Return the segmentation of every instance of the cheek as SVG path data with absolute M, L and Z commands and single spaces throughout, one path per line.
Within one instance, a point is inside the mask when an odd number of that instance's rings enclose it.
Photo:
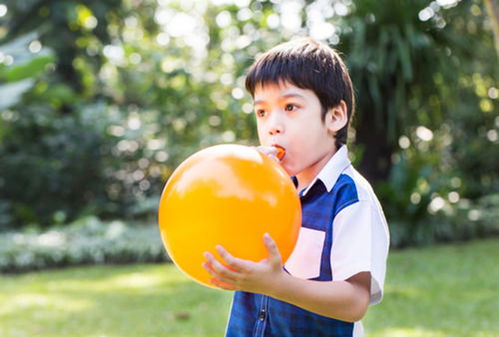
M 263 145 L 271 145 L 269 144 L 265 144 L 267 136 L 267 131 L 266 133 L 264 126 L 263 127 L 262 123 L 257 123 L 257 132 L 259 140 L 262 146 Z
M 299 172 L 299 168 L 300 164 L 303 159 L 303 154 L 299 146 L 297 149 L 296 145 L 288 143 L 288 147 L 287 150 L 286 155 L 281 163 L 281 165 L 290 176 L 295 175 Z
M 319 150 L 318 148 L 319 144 L 316 144 L 313 139 L 314 138 L 312 135 L 304 136 L 303 134 L 299 134 L 293 138 L 291 142 L 288 143 L 289 155 L 289 162 L 288 164 L 290 168 L 298 169 L 305 162 L 310 161 L 313 157 Z
M 265 134 L 262 130 L 261 131 L 259 127 L 257 131 L 258 135 L 258 138 L 261 145 L 265 145 L 265 136 L 264 136 Z
M 257 122 L 259 121 L 257 119 L 256 125 L 258 137 L 261 138 L 263 134 L 263 128 L 261 124 L 262 123 Z

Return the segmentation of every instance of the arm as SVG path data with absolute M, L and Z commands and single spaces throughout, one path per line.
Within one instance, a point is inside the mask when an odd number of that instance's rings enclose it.
M 229 290 L 239 290 L 264 294 L 295 305 L 312 312 L 325 316 L 346 321 L 357 321 L 362 318 L 368 307 L 370 296 L 370 272 L 359 273 L 344 281 L 333 281 L 325 282 L 306 280 L 295 277 L 285 272 L 282 267 L 281 256 L 275 243 L 269 236 L 265 234 L 264 242 L 269 254 L 267 258 L 257 263 L 235 258 L 218 245 L 217 250 L 226 266 L 221 263 L 210 253 L 204 253 L 207 260 L 203 265 L 213 278 L 212 283 L 221 288 Z

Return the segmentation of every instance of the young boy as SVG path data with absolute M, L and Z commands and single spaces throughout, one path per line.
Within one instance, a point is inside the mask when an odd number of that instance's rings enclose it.
M 276 46 L 260 57 L 251 67 L 246 79 L 246 87 L 253 97 L 260 143 L 264 146 L 274 146 L 286 149 L 280 163 L 294 181 L 301 200 L 302 210 L 302 224 L 297 244 L 291 256 L 283 267 L 278 247 L 266 233 L 263 240 L 268 252 L 268 258 L 259 262 L 243 260 L 233 256 L 222 247 L 216 247 L 221 259 L 217 260 L 211 253 L 205 253 L 206 261 L 203 265 L 213 278 L 211 283 L 224 289 L 236 290 L 226 333 L 226 337 L 273 336 L 278 337 L 363 336 L 360 320 L 366 312 L 368 305 L 380 302 L 382 298 L 389 241 L 389 234 L 384 214 L 370 184 L 350 165 L 346 143 L 349 123 L 354 110 L 354 97 L 351 80 L 343 62 L 336 52 L 326 45 L 311 39 L 299 39 Z

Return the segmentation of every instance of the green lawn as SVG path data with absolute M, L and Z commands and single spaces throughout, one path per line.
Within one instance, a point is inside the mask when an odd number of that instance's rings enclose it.
M 0 276 L 0 336 L 56 336 L 115 337 L 169 336 L 173 337 L 222 336 L 230 303 L 230 293 L 205 288 L 187 279 L 171 265 L 134 265 L 130 266 L 115 266 L 85 267 L 12 276 Z M 474 337 L 499 336 L 499 279 L 498 256 L 499 238 L 469 243 L 391 252 L 390 256 L 385 299 L 381 304 L 370 308 L 364 322 L 368 337 Z

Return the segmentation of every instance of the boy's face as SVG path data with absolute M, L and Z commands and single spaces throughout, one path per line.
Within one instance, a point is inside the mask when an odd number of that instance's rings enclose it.
M 321 105 L 319 99 L 313 91 L 299 88 L 291 84 L 285 82 L 278 84 L 268 84 L 255 87 L 254 101 L 258 133 L 261 145 L 266 146 L 280 145 L 287 152 L 280 163 L 290 176 L 296 176 L 305 175 L 314 177 L 333 155 L 336 150 L 329 115 L 326 116 L 326 122 L 321 121 Z

